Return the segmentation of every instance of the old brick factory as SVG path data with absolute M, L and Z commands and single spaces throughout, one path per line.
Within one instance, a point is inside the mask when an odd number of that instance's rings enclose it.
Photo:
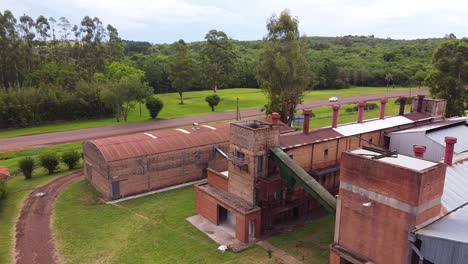
M 270 119 L 241 121 L 228 124 L 209 125 L 196 125 L 192 128 L 158 131 L 88 141 L 83 144 L 86 177 L 106 199 L 113 200 L 194 181 L 207 179 L 194 185 L 197 217 L 214 226 L 220 226 L 239 241 L 245 243 L 254 242 L 280 225 L 296 220 L 305 219 L 323 209 L 336 215 L 335 240 L 331 248 L 330 263 L 463 263 L 459 262 L 434 262 L 424 256 L 424 245 L 433 247 L 438 244 L 423 235 L 434 219 L 451 212 L 454 208 L 445 205 L 442 198 L 447 187 L 446 164 L 438 161 L 428 161 L 418 157 L 406 156 L 390 150 L 392 133 L 418 128 L 444 121 L 446 101 L 419 96 L 413 103 L 411 113 L 404 113 L 405 98 L 401 98 L 399 115 L 385 117 L 386 99 L 381 99 L 380 118 L 363 120 L 364 103 L 358 103 L 357 123 L 338 125 L 339 105 L 332 105 L 333 116 L 331 126 L 309 131 L 310 110 L 304 110 L 304 124 L 303 131 L 294 132 L 278 120 L 280 115 L 273 113 Z M 445 149 L 447 160 L 453 155 L 453 144 Z M 468 163 L 450 161 L 449 167 Z M 423 147 L 415 146 L 415 153 Z

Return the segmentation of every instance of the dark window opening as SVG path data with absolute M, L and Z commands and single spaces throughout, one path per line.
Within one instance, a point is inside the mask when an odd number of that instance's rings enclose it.
M 263 156 L 259 156 L 258 158 L 257 156 L 257 174 L 259 174 L 260 175 L 263 171 Z
M 218 205 L 219 214 L 219 218 L 218 220 L 220 223 L 226 221 L 227 219 L 227 213 L 228 213 L 227 209 L 223 207 Z
M 373 143 L 373 139 L 371 139 L 373 138 L 369 139 L 369 144 L 372 144 Z
M 326 148 L 324 151 L 324 156 L 327 157 L 329 152 L 328 148 L 327 150 Z

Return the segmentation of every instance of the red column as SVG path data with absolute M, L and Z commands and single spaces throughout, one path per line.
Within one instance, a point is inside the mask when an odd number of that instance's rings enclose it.
M 419 158 L 423 158 L 424 156 L 425 150 L 426 152 L 426 148 L 425 146 L 417 145 L 413 145 L 413 148 L 414 156 Z
M 309 125 L 310 117 L 312 112 L 313 111 L 309 110 L 304 109 L 303 112 L 304 117 L 303 128 L 303 132 L 304 134 L 308 134 L 309 132 Z
M 363 118 L 364 106 L 367 104 L 364 102 L 359 102 L 358 105 L 358 118 L 357 122 L 360 123 L 362 123 L 363 122 Z
M 336 128 L 338 123 L 338 117 L 340 106 L 341 105 L 335 104 L 333 105 L 332 106 L 333 111 L 332 128 Z
M 385 117 L 386 104 L 388 101 L 388 99 L 387 98 L 383 98 L 380 100 L 381 104 L 380 115 L 380 119 L 384 119 Z
M 399 115 L 403 115 L 404 113 L 406 102 L 407 98 L 403 96 L 399 98 L 400 100 L 400 102 Z
M 275 112 L 271 114 L 272 122 L 273 125 L 278 125 L 279 120 L 280 118 L 280 114 L 276 112 Z
M 417 112 L 422 112 L 422 107 L 425 96 L 423 95 L 419 95 L 417 96 L 418 98 Z
M 446 148 L 445 149 L 444 163 L 445 163 L 450 166 L 452 165 L 453 159 L 454 150 L 454 146 L 457 141 L 457 138 L 455 137 L 445 137 Z

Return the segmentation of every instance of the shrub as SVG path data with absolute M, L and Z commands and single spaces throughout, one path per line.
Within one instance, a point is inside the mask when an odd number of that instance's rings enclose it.
M 146 99 L 146 106 L 149 112 L 152 119 L 156 119 L 159 113 L 162 109 L 164 105 L 161 99 L 157 98 L 153 97 L 155 96 L 151 96 Z
M 345 110 L 346 113 L 351 113 L 357 111 L 357 106 L 355 111 L 354 107 L 347 107 Z
M 7 195 L 7 191 L 6 184 L 5 180 L 0 180 L 0 199 L 2 199 L 6 197 Z
M 78 151 L 72 150 L 68 151 L 67 151 L 62 154 L 62 159 L 63 163 L 65 163 L 69 169 L 70 170 L 74 169 L 78 163 L 81 158 L 81 154 Z
M 41 166 L 47 169 L 49 174 L 53 174 L 54 172 L 57 168 L 59 163 L 59 159 L 56 153 L 54 152 L 43 153 L 39 158 Z
M 26 157 L 19 160 L 18 166 L 25 177 L 26 179 L 30 179 L 32 176 L 33 171 L 35 166 L 35 160 L 31 157 Z
M 407 97 L 406 104 L 407 105 L 411 105 L 413 100 L 416 98 L 413 96 L 410 97 Z M 400 98 L 397 98 L 394 102 L 394 104 L 399 105 L 400 103 Z
M 211 108 L 213 112 L 215 110 L 215 106 L 217 106 L 218 105 L 220 101 L 220 97 L 216 94 L 211 94 L 213 95 L 208 95 L 205 99 L 206 102 L 208 102 L 208 104 Z

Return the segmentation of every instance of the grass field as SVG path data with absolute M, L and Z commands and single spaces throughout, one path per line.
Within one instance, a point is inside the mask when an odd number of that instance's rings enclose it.
M 15 223 L 24 201 L 27 197 L 34 189 L 68 173 L 67 169 L 64 164 L 60 164 L 57 172 L 52 175 L 48 175 L 45 169 L 39 167 L 35 169 L 32 179 L 27 180 L 21 175 L 19 175 L 18 162 L 22 157 L 30 156 L 37 158 L 42 153 L 49 151 L 55 151 L 59 153 L 68 150 L 73 149 L 77 150 L 81 149 L 81 144 L 77 143 L 35 149 L 31 149 L 20 151 L 0 154 L 0 166 L 8 166 L 12 175 L 18 174 L 6 182 L 8 191 L 8 195 L 4 200 L 0 200 L 0 264 L 13 263 L 13 259 L 14 253 L 13 249 L 14 237 L 14 231 Z
M 334 227 L 334 216 L 325 216 L 310 223 L 296 230 L 279 235 L 268 240 L 274 246 L 283 249 L 293 256 L 300 260 L 304 260 L 304 263 L 317 264 L 328 263 L 329 251 L 329 246 L 333 243 Z
M 218 245 L 184 219 L 195 214 L 194 194 L 193 187 L 179 189 L 120 203 L 116 205 L 106 205 L 99 200 L 100 196 L 87 181 L 80 181 L 66 189 L 59 198 L 55 208 L 54 220 L 55 236 L 58 242 L 60 254 L 66 263 L 276 263 L 274 259 L 269 259 L 266 251 L 257 246 L 241 253 L 221 252 L 217 250 Z
M 211 91 L 184 92 L 184 105 L 179 105 L 179 98 L 177 93 L 160 94 L 156 96 L 162 99 L 165 105 L 158 118 L 166 119 L 210 113 L 211 110 L 205 101 L 205 97 L 213 92 Z M 218 91 L 221 101 L 215 112 L 224 112 L 236 110 L 237 97 L 239 100 L 241 109 L 261 108 L 265 105 L 266 101 L 264 94 L 260 89 L 242 88 L 234 88 L 230 89 L 223 89 Z M 114 118 L 105 118 L 105 119 L 73 121 L 26 128 L 6 130 L 0 131 L 0 138 L 5 138 L 35 134 L 54 132 L 97 127 L 118 125 Z M 325 100 L 332 96 L 344 97 L 385 93 L 388 89 L 380 87 L 355 87 L 350 89 L 330 90 L 324 90 L 310 91 L 305 94 L 304 101 Z M 149 116 L 144 104 L 142 107 L 142 115 L 140 118 L 139 109 L 139 105 L 129 113 L 128 123 L 133 123 L 147 121 L 149 120 Z M 389 92 L 409 91 L 409 88 L 392 88 Z

